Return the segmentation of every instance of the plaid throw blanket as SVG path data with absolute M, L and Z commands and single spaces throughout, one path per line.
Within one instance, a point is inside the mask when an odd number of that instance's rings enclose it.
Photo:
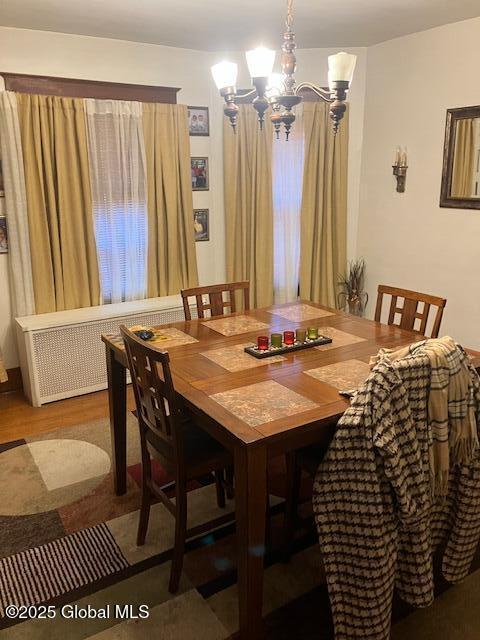
M 428 419 L 431 437 L 430 446 L 430 463 L 432 492 L 437 495 L 446 495 L 448 488 L 449 469 L 452 464 L 464 464 L 469 462 L 474 452 L 479 446 L 474 406 L 474 390 L 469 368 L 469 358 L 461 346 L 456 344 L 449 336 L 443 338 L 424 340 L 395 351 L 383 349 L 371 361 L 372 366 L 385 357 L 392 362 L 410 355 L 425 353 L 430 360 L 430 383 L 428 401 Z
M 392 362 L 387 359 L 380 360 L 340 421 L 334 438 L 315 478 L 313 503 L 320 544 L 323 555 L 334 622 L 336 640 L 389 640 L 392 600 L 394 585 L 404 600 L 415 606 L 426 606 L 433 601 L 433 551 L 441 544 L 445 545 L 442 563 L 443 576 L 451 582 L 459 581 L 467 575 L 480 538 L 480 452 L 476 450 L 468 464 L 454 466 L 450 470 L 447 495 L 434 499 L 431 490 L 430 452 L 432 436 L 428 421 L 428 403 L 432 363 L 427 353 L 419 351 Z M 472 389 L 472 401 L 478 424 L 480 416 L 480 381 L 476 372 L 467 360 Z

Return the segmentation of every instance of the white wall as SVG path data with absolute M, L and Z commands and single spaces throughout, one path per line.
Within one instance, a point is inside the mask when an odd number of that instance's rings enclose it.
M 192 156 L 208 156 L 210 161 L 210 190 L 205 192 L 193 192 L 194 208 L 210 208 L 210 241 L 196 243 L 200 283 L 221 282 L 225 277 L 225 261 L 222 154 L 222 105 L 210 74 L 211 54 L 203 52 L 114 40 L 19 29 L 0 27 L 0 71 L 132 83 L 181 87 L 177 102 L 191 105 L 208 106 L 210 110 L 210 137 L 190 137 Z M 8 285 L 7 255 L 0 255 L 0 344 L 7 368 L 15 367 L 18 363 L 12 323 L 12 315 Z
M 367 262 L 368 291 L 370 295 L 369 314 L 373 315 L 376 288 L 379 283 L 390 284 L 439 295 L 448 299 L 441 333 L 449 334 L 468 346 L 480 349 L 480 211 L 440 208 L 439 203 L 446 109 L 480 104 L 479 62 L 480 58 L 480 17 L 397 39 L 369 48 L 368 53 L 367 86 L 358 242 L 358 256 L 364 256 Z M 397 193 L 391 166 L 396 145 L 407 145 L 409 166 L 405 194 Z

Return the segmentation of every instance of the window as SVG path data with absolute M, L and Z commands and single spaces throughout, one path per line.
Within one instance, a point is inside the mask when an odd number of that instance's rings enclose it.
M 274 301 L 278 304 L 296 300 L 298 296 L 300 249 L 300 219 L 302 195 L 304 155 L 304 144 L 301 107 L 297 107 L 295 123 L 293 127 L 288 142 L 282 137 L 273 141 L 272 174 L 274 229 Z
M 93 201 L 94 224 L 102 293 L 102 304 L 146 298 L 147 207 L 146 198 L 145 155 L 143 146 L 142 107 L 140 103 L 116 101 L 89 100 L 86 103 L 89 147 Z

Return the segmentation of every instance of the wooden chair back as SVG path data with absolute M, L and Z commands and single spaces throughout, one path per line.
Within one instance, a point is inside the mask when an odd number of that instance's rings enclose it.
M 439 332 L 444 310 L 447 300 L 443 298 L 409 290 L 383 285 L 379 285 L 375 315 L 375 321 L 380 322 L 382 313 L 383 295 L 392 295 L 387 324 L 397 326 L 403 329 L 416 331 L 425 336 L 427 329 L 427 324 L 431 307 L 436 307 L 437 309 L 432 328 L 430 338 L 438 338 Z M 403 299 L 403 306 L 399 307 L 399 298 Z M 400 318 L 399 322 L 395 323 L 395 317 L 398 314 Z M 419 312 L 418 307 L 420 303 L 423 303 L 423 308 Z M 416 321 L 419 321 L 419 326 L 415 327 Z
M 169 361 L 169 354 L 160 350 L 141 339 L 129 330 L 126 326 L 122 325 L 120 331 L 124 341 L 135 398 L 139 424 L 147 431 L 146 440 L 170 459 L 176 459 L 179 453 L 182 415 L 179 408 L 172 379 Z M 152 436 L 148 437 L 148 431 Z
M 249 280 L 229 283 L 211 285 L 187 289 L 181 291 L 185 317 L 186 320 L 191 320 L 191 313 L 189 303 L 189 298 L 195 297 L 198 317 L 202 318 L 206 317 L 204 312 L 208 311 L 210 316 L 217 316 L 224 315 L 225 309 L 229 309 L 228 313 L 234 313 L 237 309 L 235 292 L 239 291 L 243 292 L 243 306 L 244 310 L 249 310 Z M 208 296 L 208 302 L 203 298 Z

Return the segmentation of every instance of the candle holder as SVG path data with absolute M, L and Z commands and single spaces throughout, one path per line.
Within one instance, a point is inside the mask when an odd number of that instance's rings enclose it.
M 306 341 L 307 333 L 305 329 L 297 329 L 296 332 L 296 341 L 300 343 L 304 342 Z
M 295 342 L 295 335 L 294 331 L 284 331 L 283 337 L 283 341 L 285 345 L 293 345 Z
M 332 342 L 332 339 L 326 336 L 318 335 L 318 330 L 316 327 L 317 337 L 313 339 L 308 338 L 301 342 L 297 341 L 292 344 L 281 344 L 282 334 L 272 334 L 270 347 L 266 349 L 261 348 L 258 344 L 258 338 L 257 341 L 257 345 L 248 346 L 244 348 L 244 352 L 248 353 L 258 359 L 266 358 L 283 354 L 287 354 L 291 352 L 328 344 Z M 279 341 L 281 343 L 279 347 L 274 345 Z M 291 332 L 294 336 L 294 332 Z
M 271 336 L 271 347 L 276 348 L 281 348 L 283 344 L 283 337 L 281 333 L 272 333 Z
M 315 340 L 317 337 L 318 339 L 318 327 L 313 327 L 313 326 L 307 328 L 307 338 L 310 340 Z
M 269 340 L 268 336 L 261 336 L 257 337 L 257 348 L 260 350 L 267 350 L 269 347 Z

